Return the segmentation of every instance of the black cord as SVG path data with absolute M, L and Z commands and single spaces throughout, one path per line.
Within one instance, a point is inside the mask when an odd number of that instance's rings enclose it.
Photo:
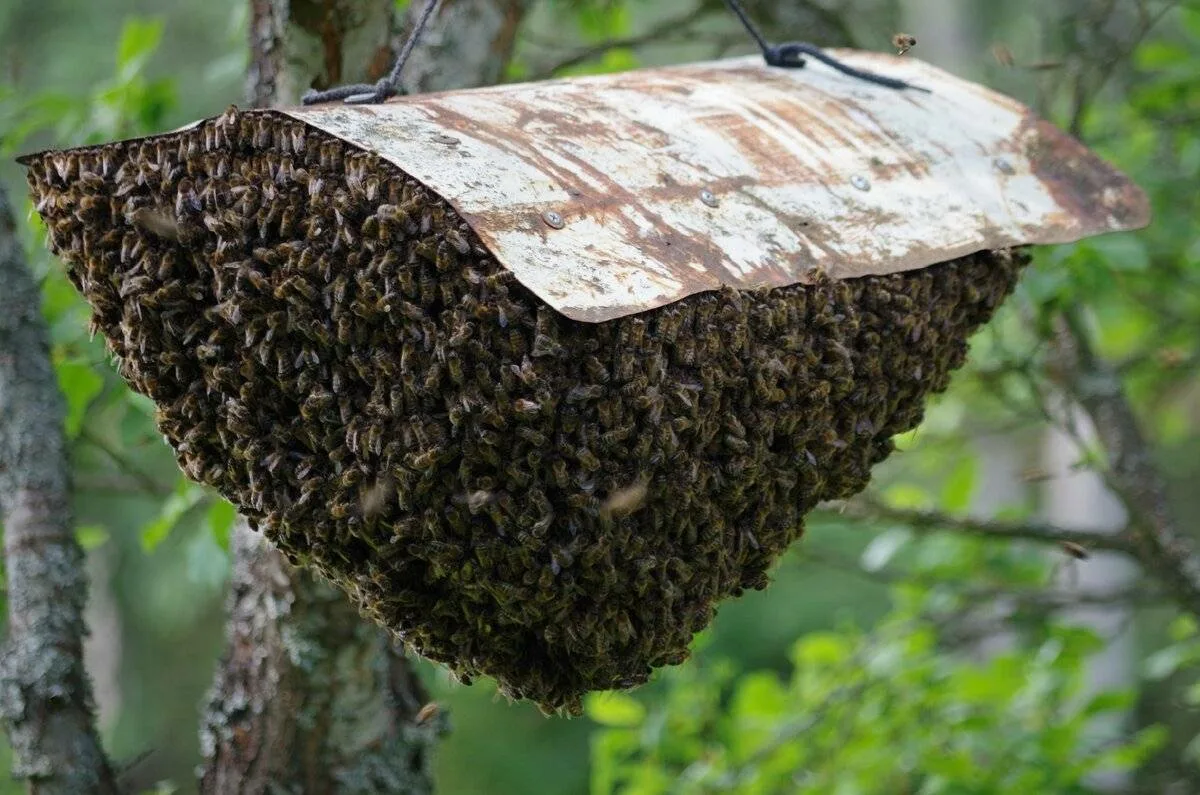
M 803 68 L 807 61 L 801 56 L 808 55 L 848 76 L 885 87 L 898 90 L 910 89 L 929 93 L 928 89 L 850 66 L 829 55 L 816 45 L 805 42 L 795 42 L 776 45 L 770 45 L 750 19 L 738 0 L 725 0 L 726 4 L 736 15 L 762 52 L 765 62 L 770 66 L 785 68 Z
M 349 84 L 322 91 L 310 90 L 301 98 L 302 104 L 310 105 L 341 100 L 347 104 L 377 104 L 401 93 L 400 76 L 406 63 L 440 0 L 428 0 L 412 32 L 397 57 L 389 74 L 374 84 Z
M 848 76 L 896 90 L 911 89 L 928 93 L 928 89 L 850 66 L 827 54 L 816 45 L 805 42 L 794 42 L 777 45 L 770 45 L 750 19 L 738 0 L 725 0 L 726 4 L 736 15 L 762 52 L 765 62 L 770 66 L 784 68 L 801 68 L 806 65 L 805 54 Z M 407 61 L 440 1 L 428 0 L 414 28 L 397 57 L 388 75 L 374 84 L 349 84 L 322 91 L 310 90 L 302 97 L 302 104 L 311 105 L 341 100 L 347 104 L 377 104 L 401 93 L 400 76 Z

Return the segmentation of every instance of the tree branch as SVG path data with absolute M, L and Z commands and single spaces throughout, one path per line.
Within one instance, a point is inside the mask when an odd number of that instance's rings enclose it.
M 554 76 L 564 70 L 581 65 L 617 49 L 636 49 L 643 46 L 661 43 L 668 38 L 686 34 L 694 25 L 712 14 L 717 10 L 702 3 L 685 12 L 663 20 L 637 35 L 601 42 L 579 50 L 550 64 L 535 69 L 529 79 L 534 80 L 543 80 Z
M 746 0 L 743 4 L 766 34 L 780 41 L 809 41 L 823 47 L 841 47 L 858 48 L 859 44 L 847 20 L 847 15 L 844 10 L 834 10 L 814 0 L 800 0 L 793 2 L 781 3 L 774 0 Z M 707 5 L 724 7 L 723 0 L 703 0 Z
M 428 698 L 402 652 L 386 631 L 363 619 L 345 594 L 308 572 L 290 567 L 279 553 L 240 522 L 232 538 L 234 558 L 226 654 L 212 687 L 201 736 L 206 760 L 200 785 L 205 793 L 321 792 L 326 793 L 397 792 L 419 794 L 433 792 L 430 750 L 444 727 L 444 719 L 422 720 L 418 714 Z M 294 102 L 303 87 L 325 88 L 334 83 L 369 81 L 388 69 L 395 34 L 391 0 L 251 0 L 252 98 L 257 105 Z M 445 0 L 410 59 L 404 75 L 408 91 L 457 87 L 494 81 L 504 69 L 525 4 L 514 0 Z M 380 46 L 387 46 L 385 57 L 357 57 Z M 331 15 L 360 21 L 356 26 L 330 22 Z
M 92 446 L 103 454 L 128 478 L 137 483 L 140 489 L 147 495 L 160 496 L 170 495 L 175 484 L 171 482 L 161 482 L 149 473 L 145 471 L 108 440 L 90 430 L 86 424 L 80 430 L 78 440 Z
M 987 604 L 1000 600 L 1010 601 L 1023 608 L 1050 611 L 1069 607 L 1119 605 L 1154 606 L 1163 604 L 1169 598 L 1159 591 L 1148 590 L 1141 584 L 1117 591 L 996 586 L 986 587 L 965 587 L 962 580 L 905 571 L 885 569 L 873 570 L 864 569 L 857 561 L 841 556 L 827 554 L 806 549 L 797 561 L 830 568 L 883 587 L 914 582 L 926 587 L 951 586 L 964 603 L 974 605 Z
M 404 87 L 408 93 L 424 93 L 500 83 L 512 56 L 518 31 L 532 2 L 528 0 L 443 0 L 420 46 L 414 50 L 405 68 Z M 414 1 L 410 6 L 404 30 L 409 31 L 422 4 Z
M 1055 341 L 1058 370 L 1056 375 L 1068 397 L 1075 401 L 1090 418 L 1107 457 L 1101 473 L 1110 489 L 1122 500 L 1130 517 L 1130 525 L 1119 537 L 1132 548 L 1132 554 L 1146 570 L 1158 577 L 1181 608 L 1200 617 L 1200 559 L 1194 547 L 1194 541 L 1182 533 L 1171 512 L 1163 482 L 1117 369 L 1097 355 L 1092 346 L 1081 309 L 1076 304 L 1063 308 Z M 1129 57 L 1140 42 L 1178 2 L 1167 0 L 1153 12 L 1145 0 L 1138 0 L 1134 32 L 1123 42 L 1103 42 L 1091 84 L 1085 85 L 1084 76 L 1077 76 L 1069 125 L 1072 134 L 1079 134 L 1088 104 L 1111 77 L 1117 65 Z M 1116 10 L 1116 3 L 1106 4 L 1101 23 L 1087 28 L 1101 31 Z
M 1075 137 L 1081 137 L 1085 112 L 1092 99 L 1104 86 L 1115 72 L 1117 66 L 1126 61 L 1153 27 L 1178 4 L 1178 0 L 1169 0 L 1152 13 L 1146 5 L 1145 0 L 1139 0 L 1137 7 L 1137 22 L 1131 35 L 1125 40 L 1109 40 L 1101 47 L 1092 49 L 1096 52 L 1103 53 L 1103 57 L 1090 59 L 1085 71 L 1082 64 L 1077 64 L 1072 92 L 1071 111 L 1067 129 Z M 1108 0 L 1100 14 L 1098 23 L 1088 24 L 1083 20 L 1073 21 L 1072 30 L 1087 29 L 1101 34 L 1116 10 L 1115 0 Z
M 69 469 L 63 425 L 65 409 L 51 362 L 48 331 L 40 311 L 40 294 L 26 267 L 7 196 L 0 187 L 0 508 L 4 524 L 9 634 L 0 665 L 0 715 L 9 734 L 14 754 L 13 776 L 26 779 L 30 790 L 49 795 L 117 792 L 114 776 L 95 730 L 92 691 L 83 665 L 84 610 L 87 588 L 83 552 L 75 538 L 69 491 Z
M 894 522 L 905 526 L 916 532 L 951 532 L 996 540 L 1015 541 L 1020 540 L 1051 544 L 1075 544 L 1088 548 L 1122 553 L 1137 556 L 1135 544 L 1124 534 L 1100 534 L 1090 531 L 1073 530 L 1039 522 L 1006 522 L 951 515 L 935 511 L 925 511 L 893 508 L 873 501 L 856 500 L 846 505 L 845 515 L 870 521 Z
M 1130 516 L 1130 527 L 1120 536 L 1143 566 L 1157 576 L 1183 609 L 1200 617 L 1200 559 L 1195 552 L 1193 542 L 1182 533 L 1171 513 L 1165 487 L 1120 378 L 1110 364 L 1098 357 L 1092 348 L 1079 309 L 1072 307 L 1063 311 L 1063 323 L 1058 335 L 1058 347 L 1063 364 L 1062 373 L 1067 393 L 1090 417 L 1107 456 L 1106 468 L 1102 472 L 1110 488 L 1124 503 Z

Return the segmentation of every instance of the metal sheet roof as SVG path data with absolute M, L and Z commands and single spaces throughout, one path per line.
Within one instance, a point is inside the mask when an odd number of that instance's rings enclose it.
M 770 69 L 758 57 L 407 97 L 376 106 L 323 105 L 257 113 L 283 113 L 364 149 L 372 150 L 445 197 L 469 223 L 502 264 L 544 301 L 573 319 L 596 322 L 654 308 L 723 285 L 746 288 L 807 282 L 819 269 L 835 279 L 916 269 L 987 248 L 1066 242 L 1109 231 L 1139 228 L 1149 222 L 1148 201 L 1135 184 L 1079 143 L 1014 100 L 907 56 L 834 50 L 846 62 L 924 86 L 932 92 L 896 91 L 846 77 L 816 62 L 798 70 Z
M 895 91 L 845 77 L 815 62 L 800 70 L 769 69 L 758 57 L 405 98 L 380 106 L 330 105 L 284 111 L 295 118 L 379 154 L 447 198 L 519 280 L 548 303 L 574 319 L 600 321 L 665 304 L 723 284 L 744 287 L 804 282 L 819 268 L 833 278 L 906 271 L 992 247 L 1073 241 L 1096 233 L 1140 227 L 1149 221 L 1146 198 L 1128 179 L 1020 103 L 912 58 L 839 50 L 846 62 L 919 84 L 932 92 Z

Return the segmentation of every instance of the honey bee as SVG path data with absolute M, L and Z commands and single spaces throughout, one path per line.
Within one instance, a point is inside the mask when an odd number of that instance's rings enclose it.
M 1063 552 L 1076 560 L 1086 560 L 1090 558 L 1090 552 L 1082 545 L 1078 543 L 1067 541 L 1061 541 L 1059 545 Z
M 525 399 L 517 399 L 513 404 L 513 408 L 518 414 L 525 415 L 534 415 L 541 411 L 542 405 L 536 401 Z
M 601 505 L 600 513 L 602 517 L 613 518 L 620 518 L 634 513 L 645 504 L 648 493 L 647 483 L 641 481 L 612 492 Z
M 1012 68 L 1015 64 L 1014 56 L 1008 46 L 1002 43 L 996 42 L 991 49 L 991 53 L 998 64 L 1007 68 Z
M 470 251 L 470 244 L 464 235 L 457 229 L 449 229 L 444 234 L 446 241 L 449 242 L 460 255 L 467 255 Z
M 909 50 L 916 46 L 917 42 L 916 38 L 909 34 L 897 32 L 892 38 L 892 45 L 898 50 L 897 55 L 905 55 Z
M 172 242 L 179 242 L 180 238 L 179 224 L 174 218 L 161 210 L 147 207 L 142 207 L 132 212 L 129 217 L 129 221 L 136 226 L 164 240 Z
M 421 707 L 414 719 L 414 724 L 418 726 L 426 725 L 438 717 L 441 712 L 441 706 L 436 702 L 430 702 Z

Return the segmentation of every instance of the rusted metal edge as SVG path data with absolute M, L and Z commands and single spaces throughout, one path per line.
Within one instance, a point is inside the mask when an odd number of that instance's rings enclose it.
M 842 60 L 929 88 L 932 93 L 900 92 L 853 80 L 815 63 L 801 70 L 774 69 L 753 58 L 407 97 L 380 106 L 331 105 L 251 112 L 285 115 L 381 156 L 447 199 L 516 278 L 555 309 L 576 320 L 597 322 L 645 311 L 721 285 L 750 288 L 809 282 L 819 271 L 838 279 L 916 269 L 988 248 L 1070 242 L 1100 233 L 1140 228 L 1149 222 L 1148 201 L 1137 185 L 1078 142 L 1014 100 L 909 57 L 839 50 Z

